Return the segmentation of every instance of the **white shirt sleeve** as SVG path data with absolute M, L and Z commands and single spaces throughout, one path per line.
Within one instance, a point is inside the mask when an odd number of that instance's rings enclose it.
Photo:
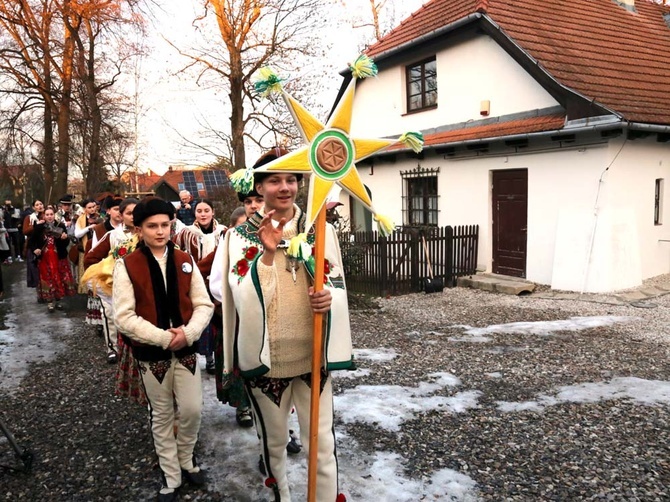
M 81 239 L 89 230 L 88 226 L 86 226 L 82 228 L 78 227 L 75 227 L 74 234 L 77 239 Z
M 225 234 L 220 237 L 220 239 L 215 253 L 209 277 L 209 289 L 211 294 L 218 302 L 222 302 L 223 296 L 223 285 L 227 278 L 227 274 L 225 274 L 224 266 L 224 254 L 226 246 L 224 244 Z

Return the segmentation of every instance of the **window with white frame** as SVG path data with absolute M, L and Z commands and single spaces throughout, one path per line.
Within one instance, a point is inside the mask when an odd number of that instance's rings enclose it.
M 434 57 L 406 66 L 406 84 L 407 106 L 407 112 L 419 111 L 425 109 L 433 108 L 437 106 L 437 86 L 436 59 Z
M 416 169 L 400 172 L 403 182 L 403 224 L 407 226 L 437 226 L 439 210 L 438 207 L 438 181 L 439 168 L 433 169 L 424 169 L 419 164 Z

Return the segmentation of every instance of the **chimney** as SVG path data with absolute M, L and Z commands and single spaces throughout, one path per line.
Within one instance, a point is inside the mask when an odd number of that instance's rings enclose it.
M 617 4 L 622 7 L 631 12 L 636 12 L 635 5 L 635 0 L 614 0 L 616 4 Z

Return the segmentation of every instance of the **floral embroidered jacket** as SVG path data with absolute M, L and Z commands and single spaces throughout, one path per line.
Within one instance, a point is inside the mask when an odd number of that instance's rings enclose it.
M 251 377 L 267 373 L 271 367 L 270 341 L 267 322 L 268 306 L 261 285 L 257 268 L 262 248 L 257 232 L 263 213 L 255 213 L 247 222 L 227 231 L 217 249 L 212 268 L 209 285 L 212 296 L 222 302 L 223 322 L 224 381 L 227 374 L 238 368 L 244 377 Z M 328 224 L 326 231 L 325 269 L 324 286 L 330 290 L 332 297 L 331 311 L 324 317 L 324 365 L 326 370 L 348 369 L 352 363 L 352 347 L 347 296 L 342 269 L 341 253 L 334 228 Z M 313 280 L 314 261 L 310 251 L 315 237 L 310 233 L 307 243 L 309 252 L 302 254 L 310 257 L 297 265 L 305 268 Z M 298 213 L 298 231 L 303 232 L 305 219 L 300 208 L 294 206 Z

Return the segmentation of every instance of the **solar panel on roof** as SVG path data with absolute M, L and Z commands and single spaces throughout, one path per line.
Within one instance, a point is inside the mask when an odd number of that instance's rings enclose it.
M 193 197 L 198 197 L 198 192 L 197 185 L 194 172 L 188 171 L 183 171 L 183 175 L 185 190 L 189 191 Z
M 210 196 L 216 188 L 225 186 L 229 183 L 223 172 L 216 170 L 209 170 L 207 171 L 203 171 L 203 178 L 205 189 Z

